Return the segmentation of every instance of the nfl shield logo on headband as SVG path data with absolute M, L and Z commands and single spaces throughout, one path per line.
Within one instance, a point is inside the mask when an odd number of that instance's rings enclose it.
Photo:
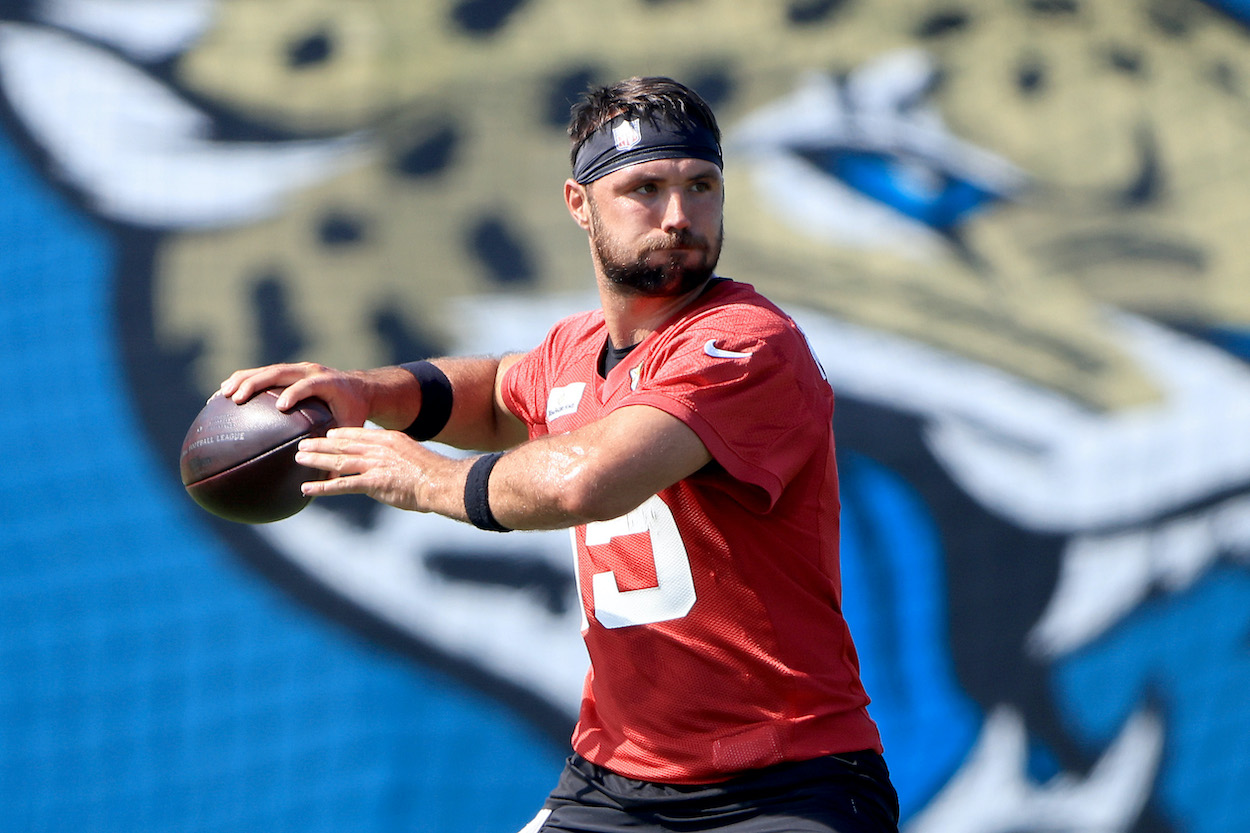
M 641 141 L 640 123 L 638 119 L 624 121 L 614 128 L 612 132 L 616 149 L 620 151 L 627 151 L 637 146 Z

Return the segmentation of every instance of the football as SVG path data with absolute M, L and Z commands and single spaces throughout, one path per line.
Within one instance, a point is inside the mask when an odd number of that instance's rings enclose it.
M 322 436 L 335 424 L 328 406 L 318 399 L 306 399 L 286 413 L 275 407 L 280 391 L 269 388 L 240 405 L 219 393 L 210 398 L 192 423 L 183 442 L 180 455 L 181 479 L 190 497 L 205 510 L 227 520 L 250 524 L 263 524 L 291 517 L 311 501 L 300 492 L 301 482 L 327 478 L 327 472 L 298 465 L 294 458 L 300 439 Z

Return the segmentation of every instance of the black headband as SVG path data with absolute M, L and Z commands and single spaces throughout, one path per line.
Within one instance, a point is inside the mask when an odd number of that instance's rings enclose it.
M 713 131 L 706 126 L 687 122 L 680 123 L 648 117 L 630 117 L 622 115 L 605 124 L 588 137 L 577 152 L 573 169 L 573 179 L 581 185 L 588 184 L 608 174 L 632 165 L 653 160 L 675 158 L 695 158 L 712 162 L 723 168 L 722 151 Z

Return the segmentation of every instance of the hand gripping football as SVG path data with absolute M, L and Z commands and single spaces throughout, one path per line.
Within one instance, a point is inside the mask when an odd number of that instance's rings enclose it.
M 299 441 L 306 437 L 322 437 L 335 424 L 329 408 L 320 400 L 308 398 L 286 413 L 275 407 L 280 390 L 272 389 L 263 391 L 241 405 L 219 393 L 212 396 L 190 426 L 182 445 L 180 457 L 181 479 L 188 493 L 202 508 L 222 518 L 240 523 L 263 524 L 290 517 L 305 507 L 311 499 L 301 494 L 300 483 L 326 478 L 329 473 L 297 464 L 294 459 Z

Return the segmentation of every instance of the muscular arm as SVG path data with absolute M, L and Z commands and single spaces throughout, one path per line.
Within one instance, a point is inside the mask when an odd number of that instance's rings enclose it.
M 641 405 L 623 408 L 594 423 L 567 434 L 544 437 L 520 446 L 503 457 L 492 472 L 490 487 L 492 513 L 503 525 L 513 528 L 563 528 L 577 524 L 614 518 L 627 513 L 656 493 L 704 467 L 712 458 L 694 431 L 673 416 L 652 407 Z
M 498 521 L 511 529 L 553 529 L 622 516 L 659 491 L 702 468 L 712 458 L 696 434 L 681 421 L 658 409 L 642 405 L 623 408 L 596 422 L 569 433 L 545 437 L 519 445 L 500 459 L 490 478 L 490 505 Z M 313 496 L 362 492 L 395 506 L 465 520 L 464 483 L 472 461 L 445 457 L 393 433 L 354 429 L 336 429 L 326 439 L 303 441 L 299 461 L 343 475 L 358 475 L 305 483 L 305 493 Z
M 521 354 L 511 354 L 500 358 L 483 357 L 438 359 L 433 361 L 451 382 L 453 391 L 453 408 L 448 424 L 434 439 L 457 448 L 490 451 L 510 448 L 524 441 L 528 435 L 525 425 L 503 405 L 502 382 L 507 369 L 521 358 Z M 416 418 L 415 408 L 409 421 L 387 427 L 405 428 Z
M 422 407 L 421 392 L 414 375 L 397 366 L 358 371 L 339 371 L 309 362 L 268 366 L 237 371 L 222 383 L 221 392 L 241 403 L 262 390 L 273 387 L 285 388 L 276 405 L 285 411 L 309 396 L 319 398 L 328 403 L 339 426 L 360 427 L 368 420 L 384 428 L 402 430 L 410 426 Z M 521 356 L 511 355 L 500 358 L 486 357 L 435 359 L 434 363 L 447 375 L 453 390 L 453 409 L 448 423 L 435 440 L 461 448 L 488 451 L 509 448 L 525 440 L 528 434 L 523 424 L 503 405 L 500 388 L 504 372 Z
M 456 447 L 485 451 L 511 449 L 496 465 L 489 482 L 491 509 L 500 523 L 512 529 L 553 529 L 617 517 L 635 508 L 652 495 L 703 467 L 712 458 L 696 434 L 677 418 L 650 406 L 628 406 L 576 431 L 526 442 L 526 426 L 502 404 L 502 377 L 519 355 L 500 359 L 479 357 L 434 360 L 453 385 L 453 406 L 448 424 L 434 439 Z M 222 392 L 241 402 L 267 387 L 285 387 L 277 406 L 287 409 L 306 397 L 318 397 L 329 403 L 339 425 L 325 438 L 301 442 L 299 462 L 343 476 L 303 484 L 305 493 L 314 496 L 361 493 L 397 507 L 465 520 L 464 487 L 471 461 L 442 455 L 398 431 L 361 428 L 367 419 L 385 428 L 405 429 L 421 408 L 421 391 L 413 375 L 398 367 L 343 372 L 312 364 L 280 365 L 236 372 L 222 384 Z

